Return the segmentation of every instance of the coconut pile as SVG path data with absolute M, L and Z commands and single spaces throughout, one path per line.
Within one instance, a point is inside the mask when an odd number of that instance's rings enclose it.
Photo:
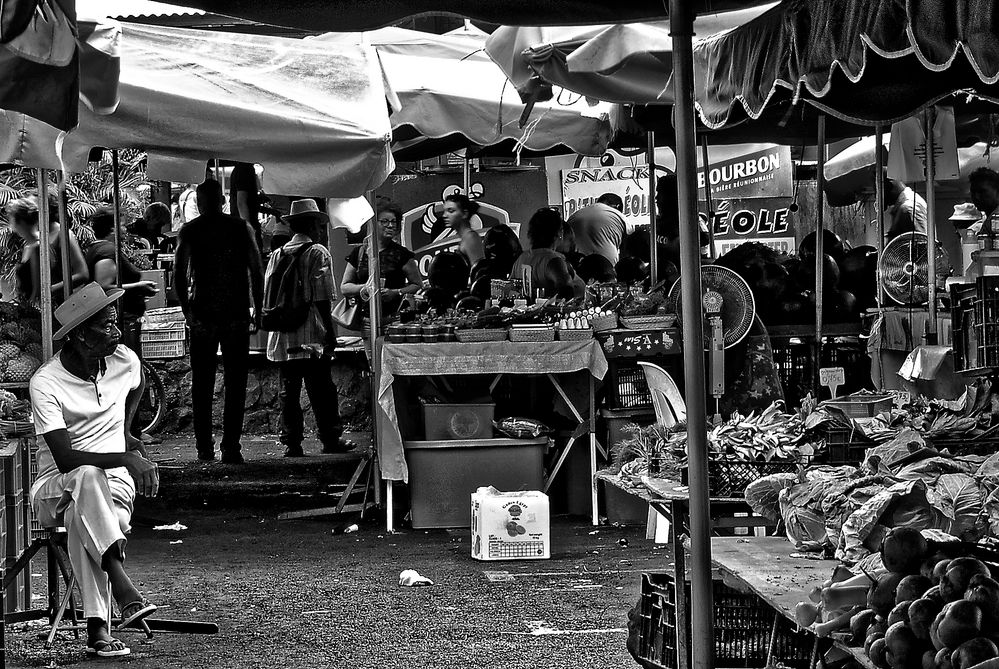
M 40 314 L 36 309 L 11 303 L 0 303 L 0 383 L 27 383 L 40 365 L 42 359 Z
M 851 646 L 862 647 L 874 666 L 880 669 L 994 669 L 999 661 L 999 649 L 995 643 L 999 635 L 999 583 L 992 578 L 997 554 L 991 548 L 955 541 L 940 540 L 932 533 L 929 538 L 913 528 L 896 528 L 885 537 L 880 550 L 880 564 L 871 571 L 861 569 L 857 575 L 842 567 L 836 569 L 831 579 L 812 591 L 809 600 L 798 604 L 795 611 L 797 622 L 818 636 L 838 638 Z

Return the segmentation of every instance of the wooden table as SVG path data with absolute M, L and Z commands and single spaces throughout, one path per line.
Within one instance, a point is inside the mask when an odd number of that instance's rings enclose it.
M 712 560 L 726 585 L 747 592 L 752 592 L 783 617 L 795 623 L 794 607 L 817 585 L 828 579 L 839 561 L 815 559 L 798 552 L 785 537 L 714 537 L 711 542 Z M 849 647 L 844 643 L 833 641 L 832 645 L 849 655 L 866 669 L 876 669 L 862 648 Z M 677 616 L 678 637 L 681 629 L 687 630 L 689 626 L 685 618 L 685 609 L 680 609 L 678 601 Z M 822 666 L 817 637 L 813 649 L 811 666 Z M 685 577 L 682 549 L 677 560 L 677 578 Z

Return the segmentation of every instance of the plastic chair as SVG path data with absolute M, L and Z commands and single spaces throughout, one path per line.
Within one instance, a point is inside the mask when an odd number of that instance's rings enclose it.
M 669 428 L 686 421 L 686 407 L 684 399 L 672 377 L 664 369 L 652 363 L 639 361 L 639 364 L 643 369 L 650 392 L 658 424 L 664 428 Z

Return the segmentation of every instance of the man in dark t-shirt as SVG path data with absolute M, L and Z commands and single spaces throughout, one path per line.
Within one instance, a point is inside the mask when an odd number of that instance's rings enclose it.
M 236 465 L 243 461 L 240 444 L 248 373 L 249 333 L 258 329 L 262 303 L 263 275 L 260 253 L 250 226 L 241 219 L 222 213 L 223 193 L 218 181 L 208 180 L 198 186 L 197 193 L 200 216 L 186 223 L 179 232 L 175 264 L 174 284 L 180 304 L 191 329 L 192 398 L 195 434 L 199 459 L 214 460 L 214 440 L 212 430 L 212 414 L 217 352 L 221 346 L 225 393 L 221 450 L 222 462 Z
M 259 248 L 262 248 L 262 232 L 259 220 L 260 202 L 259 191 L 255 169 L 253 164 L 240 162 L 235 165 L 230 176 L 229 210 L 231 215 L 239 217 L 249 224 L 254 232 L 254 238 Z

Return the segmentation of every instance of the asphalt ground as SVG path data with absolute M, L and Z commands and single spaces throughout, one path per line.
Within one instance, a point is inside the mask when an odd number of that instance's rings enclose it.
M 479 562 L 471 559 L 468 530 L 403 530 L 387 535 L 382 517 L 369 518 L 352 534 L 335 533 L 352 519 L 277 520 L 280 510 L 320 505 L 330 480 L 342 481 L 360 460 L 357 454 L 286 459 L 272 438 L 243 443 L 248 465 L 236 466 L 198 462 L 188 441 L 170 441 L 152 448 L 152 456 L 164 465 L 164 499 L 138 505 L 126 566 L 144 593 L 160 607 L 157 617 L 216 622 L 222 631 L 212 636 L 160 633 L 149 643 L 138 633 L 125 633 L 133 655 L 122 659 L 87 660 L 82 641 L 63 633 L 49 652 L 37 637 L 42 628 L 31 624 L 8 627 L 8 667 L 50 667 L 80 663 L 144 668 L 249 667 L 463 668 L 502 667 L 508 669 L 637 667 L 625 649 L 627 613 L 639 597 L 641 572 L 668 569 L 669 550 L 644 539 L 644 527 L 591 526 L 586 518 L 562 516 L 552 518 L 552 558 L 538 561 Z M 399 573 L 412 568 L 436 583 L 419 589 L 398 586 Z M 45 564 L 43 558 L 33 564 L 35 603 L 43 604 Z M 153 530 L 155 523 L 185 524 L 186 530 Z

